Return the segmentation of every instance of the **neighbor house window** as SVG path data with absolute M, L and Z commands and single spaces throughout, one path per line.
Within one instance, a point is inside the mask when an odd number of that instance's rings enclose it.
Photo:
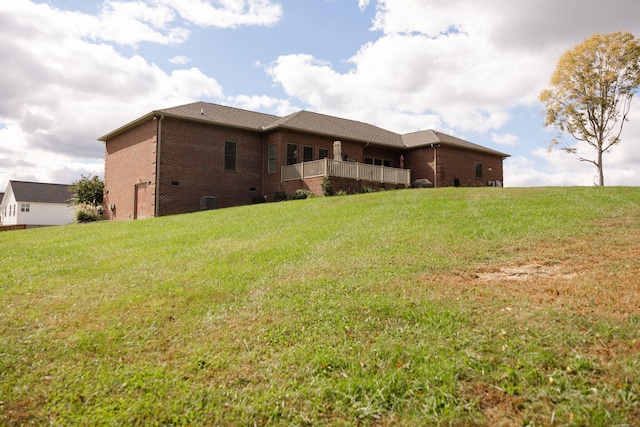
M 224 166 L 225 170 L 234 171 L 236 170 L 236 163 L 237 143 L 233 141 L 225 141 L 225 153 Z
M 330 157 L 329 156 L 329 150 L 325 148 L 319 148 L 318 153 L 318 158 L 319 160 Z
M 476 162 L 475 168 L 476 172 L 476 178 L 482 178 L 483 176 L 483 166 L 481 162 Z
M 30 204 L 23 204 L 19 205 L 21 206 L 21 212 L 29 212 L 30 210 Z
M 276 171 L 276 145 L 274 144 L 269 144 L 268 147 L 268 173 L 275 173 Z
M 313 161 L 313 152 L 314 150 L 312 146 L 304 146 L 303 149 L 303 162 L 306 162 Z
M 292 165 L 297 163 L 298 154 L 297 153 L 298 148 L 297 144 L 287 144 L 287 165 Z

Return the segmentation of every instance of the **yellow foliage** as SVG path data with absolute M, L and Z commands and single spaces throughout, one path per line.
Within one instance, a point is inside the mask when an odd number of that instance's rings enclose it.
M 592 160 L 579 155 L 574 147 L 563 146 L 564 151 L 577 155 L 580 160 L 595 164 L 600 174 L 600 185 L 603 185 L 602 162 L 602 154 L 615 145 L 619 143 L 623 125 L 627 118 L 632 98 L 640 85 L 640 41 L 630 32 L 617 32 L 603 35 L 596 34 L 562 55 L 550 80 L 550 88 L 542 91 L 539 97 L 545 107 L 545 126 L 554 126 L 579 141 L 584 141 L 596 149 L 596 158 Z

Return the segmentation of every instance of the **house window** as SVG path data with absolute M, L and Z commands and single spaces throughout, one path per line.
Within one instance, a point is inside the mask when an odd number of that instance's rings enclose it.
M 482 178 L 483 176 L 483 170 L 482 163 L 480 162 L 476 162 L 475 168 L 476 174 L 476 178 Z
M 303 149 L 303 162 L 306 162 L 313 161 L 313 152 L 314 150 L 312 146 L 304 146 Z
M 378 158 L 365 157 L 364 162 L 365 160 L 365 164 L 368 164 L 380 166 L 385 166 L 390 167 L 391 165 L 391 161 L 389 160 L 378 159 Z
M 237 143 L 233 141 L 225 141 L 225 153 L 224 166 L 225 170 L 234 171 L 236 170 L 236 161 Z
M 21 212 L 29 212 L 30 210 L 30 204 L 24 204 L 24 203 L 20 205 L 21 209 L 20 208 Z
M 268 147 L 268 173 L 275 173 L 276 171 L 276 145 L 274 144 L 269 144 Z
M 330 157 L 329 156 L 329 150 L 325 148 L 319 148 L 318 153 L 318 158 L 319 160 Z
M 297 151 L 298 147 L 297 144 L 287 144 L 287 165 L 292 165 L 298 163 L 297 158 L 298 156 Z

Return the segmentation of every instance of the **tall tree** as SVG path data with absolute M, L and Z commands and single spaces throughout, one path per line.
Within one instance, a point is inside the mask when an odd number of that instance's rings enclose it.
M 640 44 L 633 34 L 626 32 L 617 32 L 603 35 L 596 34 L 562 55 L 551 78 L 550 88 L 542 91 L 539 98 L 545 105 L 545 125 L 559 128 L 562 133 L 569 133 L 576 141 L 584 141 L 596 150 L 595 158 L 584 157 L 575 147 L 568 144 L 563 138 L 561 143 L 556 137 L 551 143 L 550 148 L 559 144 L 563 150 L 576 156 L 581 161 L 593 163 L 598 171 L 600 187 L 604 185 L 603 154 L 619 143 L 624 123 L 628 120 L 628 115 L 632 98 L 640 86 Z
M 72 204 L 76 205 L 83 204 L 88 204 L 94 206 L 100 206 L 103 202 L 103 195 L 104 185 L 98 176 L 87 176 L 81 175 L 81 179 L 71 184 L 71 189 L 72 195 L 71 200 Z

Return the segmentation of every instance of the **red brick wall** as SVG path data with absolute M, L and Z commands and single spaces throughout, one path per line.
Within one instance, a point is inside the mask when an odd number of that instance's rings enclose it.
M 135 187 L 137 183 L 149 183 L 147 194 L 152 210 L 155 206 L 154 199 L 155 190 L 156 158 L 155 148 L 156 144 L 157 121 L 150 120 L 145 123 L 110 140 L 105 143 L 104 202 L 106 219 L 113 220 L 134 219 L 135 203 Z M 115 206 L 115 209 L 111 210 L 109 206 Z
M 322 194 L 320 187 L 321 179 L 281 183 L 280 168 L 286 164 L 287 143 L 298 144 L 299 162 L 302 158 L 303 145 L 313 147 L 315 161 L 320 147 L 329 150 L 329 157 L 333 158 L 334 137 L 310 134 L 284 129 L 279 129 L 264 135 L 258 132 L 166 117 L 161 121 L 161 133 L 159 191 L 159 215 L 166 215 L 200 211 L 200 199 L 205 196 L 217 197 L 217 207 L 244 205 L 264 196 L 271 202 L 275 193 L 283 191 L 289 194 L 300 188 L 309 189 L 315 194 Z M 135 185 L 147 183 L 146 202 L 151 212 L 155 212 L 156 188 L 156 147 L 158 120 L 151 120 L 106 142 L 105 147 L 105 202 L 107 219 L 133 219 L 136 213 L 135 200 Z M 461 185 L 488 185 L 488 181 L 503 180 L 502 158 L 442 145 L 437 150 L 438 186 L 453 186 L 455 177 L 459 179 Z M 341 139 L 343 153 L 354 161 L 364 162 L 365 157 L 389 160 L 392 167 L 400 167 L 400 155 L 405 156 L 405 169 L 411 169 L 411 180 L 424 178 L 434 181 L 434 152 L 430 146 L 405 151 Z M 335 191 L 360 192 L 366 185 L 378 190 L 378 184 L 337 178 L 331 178 Z M 237 142 L 237 161 L 235 172 L 224 169 L 224 153 L 225 141 Z M 276 144 L 276 173 L 268 173 L 268 144 Z M 483 163 L 483 178 L 476 178 L 475 162 Z M 114 210 L 109 209 L 109 205 L 116 205 Z
M 400 184 L 395 185 L 391 184 L 383 184 L 383 183 L 336 177 L 329 177 L 334 190 L 334 194 L 343 191 L 349 194 L 362 193 L 365 187 L 368 187 L 375 191 L 383 189 L 388 190 L 405 188 L 405 186 Z M 289 197 L 299 189 L 309 190 L 316 196 L 323 196 L 322 183 L 325 177 L 314 177 L 303 180 L 286 181 L 282 185 L 282 189 Z
M 280 169 L 281 171 L 281 166 L 286 164 L 286 144 L 281 144 L 282 136 L 282 132 L 273 132 L 265 136 L 265 141 L 263 150 L 264 186 L 264 194 L 268 201 L 273 201 L 275 192 L 286 191 L 282 187 Z M 274 173 L 268 173 L 268 145 L 276 143 L 276 165 Z
M 390 167 L 399 168 L 400 166 L 400 156 L 403 155 L 403 151 L 401 150 L 369 145 L 363 149 L 363 155 L 361 159 L 358 160 L 361 162 L 365 162 L 364 157 L 369 157 L 375 159 L 387 160 L 390 161 Z
M 281 182 L 280 170 L 281 166 L 285 166 L 287 161 L 287 144 L 297 144 L 299 155 L 298 162 L 302 161 L 303 146 L 309 146 L 313 147 L 314 153 L 314 160 L 318 160 L 318 152 L 321 147 L 329 150 L 329 158 L 333 159 L 334 154 L 333 149 L 333 145 L 337 138 L 300 132 L 284 129 L 279 129 L 265 136 L 265 140 L 263 152 L 264 157 L 264 161 L 263 165 L 265 173 L 265 193 L 268 201 L 272 201 L 275 193 L 283 191 L 290 194 L 299 188 L 308 189 L 303 187 L 295 187 L 293 184 Z M 342 151 L 344 155 L 348 155 L 349 159 L 355 161 L 364 162 L 363 149 L 364 143 L 345 140 L 340 140 L 342 144 Z M 276 172 L 271 174 L 267 173 L 268 163 L 268 144 L 276 144 Z
M 409 151 L 404 154 L 405 160 L 405 168 L 410 169 L 412 182 L 418 179 L 428 179 L 433 184 L 434 180 L 433 163 L 433 149 L 430 147 L 423 147 L 415 149 Z
M 464 150 L 448 147 L 441 146 L 438 150 L 438 186 L 453 186 L 457 177 L 461 186 L 487 186 L 489 181 L 499 180 L 503 180 L 502 161 L 501 157 L 492 156 L 484 153 Z M 482 163 L 482 177 L 476 177 L 476 162 Z
M 263 193 L 263 137 L 260 133 L 230 127 L 214 126 L 203 123 L 165 118 L 162 125 L 160 189 L 160 215 L 166 215 L 198 211 L 200 207 L 200 199 L 205 196 L 217 196 L 217 206 L 221 208 L 226 207 L 250 204 L 255 197 L 262 197 Z M 235 141 L 237 149 L 236 171 L 224 170 L 225 141 Z
M 405 155 L 405 167 L 411 170 L 411 180 L 424 178 L 428 179 L 433 183 L 438 187 L 454 186 L 456 177 L 459 181 L 460 186 L 487 186 L 490 181 L 503 180 L 502 158 L 485 153 L 441 145 L 437 149 L 437 182 L 434 183 L 434 149 L 430 147 L 424 147 L 411 150 Z M 476 162 L 482 163 L 483 170 L 481 179 L 476 177 Z

